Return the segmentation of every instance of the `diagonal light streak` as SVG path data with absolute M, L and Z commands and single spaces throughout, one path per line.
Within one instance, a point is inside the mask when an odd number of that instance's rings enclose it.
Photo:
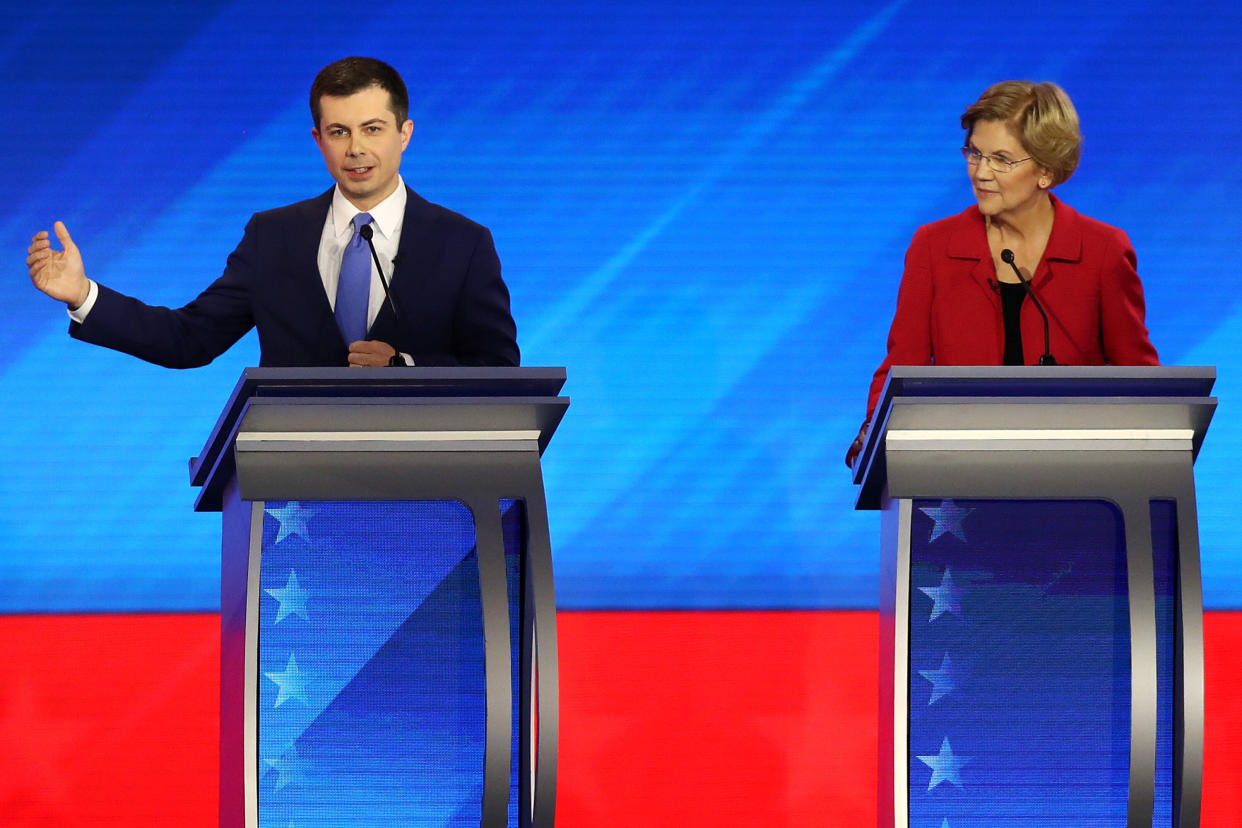
M 598 268 L 587 276 L 545 317 L 546 321 L 522 346 L 530 353 L 542 352 L 558 335 L 563 324 L 575 324 L 590 304 L 602 295 L 610 284 L 673 222 L 698 200 L 704 191 L 713 186 L 728 174 L 759 145 L 786 123 L 817 93 L 875 41 L 905 4 L 907 0 L 895 0 L 859 27 L 841 44 L 829 52 L 807 72 L 793 81 L 768 110 L 750 124 L 714 162 L 649 224 Z

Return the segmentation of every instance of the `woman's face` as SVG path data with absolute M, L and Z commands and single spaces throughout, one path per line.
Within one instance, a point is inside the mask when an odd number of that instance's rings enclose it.
M 1004 219 L 1019 215 L 1034 206 L 1044 197 L 1053 180 L 1051 174 L 1035 162 L 1006 124 L 999 121 L 978 121 L 968 137 L 967 146 L 987 156 L 1012 161 L 1027 159 L 1007 172 L 998 172 L 984 159 L 968 166 L 968 172 L 980 210 L 987 217 Z

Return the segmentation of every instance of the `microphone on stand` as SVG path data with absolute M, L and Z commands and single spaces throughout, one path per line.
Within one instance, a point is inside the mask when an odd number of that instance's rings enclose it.
M 1057 362 L 1051 353 L 1050 346 L 1049 319 L 1030 282 L 1023 275 L 1016 264 L 1013 251 L 1007 248 L 1001 251 L 1001 257 L 1004 262 L 1010 265 L 1043 319 L 1044 339 L 1044 351 L 1039 360 L 1039 365 L 1045 365 L 1056 366 Z
M 364 238 L 367 243 L 377 268 L 386 299 L 393 313 L 395 318 L 400 319 L 399 314 L 392 298 L 387 280 L 384 275 L 383 268 L 381 264 L 373 242 L 373 230 L 371 224 L 365 224 L 359 230 L 359 234 Z
M 359 233 L 365 240 L 369 248 L 377 269 L 387 302 L 393 313 L 395 319 L 399 321 L 400 317 L 390 291 L 388 282 L 384 275 L 383 268 L 373 242 L 373 228 L 369 223 L 359 228 Z M 406 362 L 399 353 L 395 353 L 387 364 L 391 367 L 406 367 Z

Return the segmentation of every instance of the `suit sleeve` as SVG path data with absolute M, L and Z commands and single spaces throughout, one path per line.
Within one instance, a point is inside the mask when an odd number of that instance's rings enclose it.
M 890 368 L 895 365 L 930 365 L 933 358 L 931 327 L 931 310 L 933 295 L 931 272 L 931 249 L 928 229 L 920 228 L 916 233 L 906 254 L 904 270 L 898 292 L 896 308 L 887 341 L 887 355 L 873 376 L 868 397 L 866 420 L 870 421 Z
M 1105 253 L 1101 281 L 1100 320 L 1101 342 L 1105 358 L 1109 364 L 1118 365 L 1159 365 L 1157 351 L 1151 342 L 1145 322 L 1145 302 L 1143 288 L 1136 269 L 1136 255 L 1126 234 L 1120 230 L 1114 230 Z
M 123 352 L 152 363 L 171 368 L 190 368 L 206 365 L 229 348 L 254 325 L 245 275 L 253 256 L 251 227 L 248 223 L 246 234 L 236 250 L 230 255 L 224 274 L 186 306 L 176 309 L 149 305 L 101 285 L 95 306 L 83 322 L 71 322 L 69 332 L 73 338 Z

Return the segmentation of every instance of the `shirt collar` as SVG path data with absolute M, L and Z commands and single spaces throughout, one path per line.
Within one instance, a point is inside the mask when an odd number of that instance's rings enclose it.
M 393 193 L 366 212 L 371 215 L 373 226 L 384 238 L 390 238 L 399 230 L 403 220 L 407 197 L 407 191 L 402 178 L 398 176 L 397 186 Z M 345 197 L 338 186 L 334 187 L 331 212 L 335 234 L 339 237 L 345 234 L 355 216 L 361 211 Z

